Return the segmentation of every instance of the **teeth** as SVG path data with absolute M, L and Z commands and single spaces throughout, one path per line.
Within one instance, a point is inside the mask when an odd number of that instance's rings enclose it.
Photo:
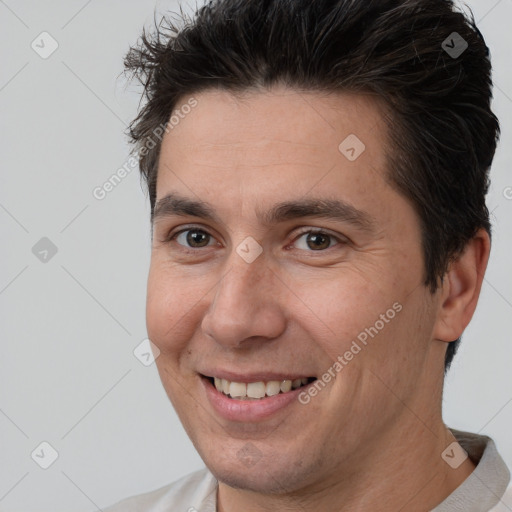
M 266 385 L 266 395 L 268 396 L 272 396 L 276 395 L 280 393 L 280 382 L 278 381 L 269 381 Z
M 260 382 L 245 383 L 233 382 L 215 377 L 214 382 L 216 389 L 224 394 L 241 400 L 260 399 L 266 396 L 274 396 L 280 393 L 285 393 L 298 388 L 308 383 L 308 379 L 306 378 L 291 380 Z
M 294 379 L 292 383 L 292 388 L 295 389 L 301 386 L 302 384 L 302 380 L 300 379 Z
M 246 396 L 247 392 L 247 385 L 244 383 L 231 382 L 229 385 L 229 394 L 233 397 L 242 397 Z
M 265 396 L 266 388 L 265 383 L 263 382 L 256 382 L 252 383 L 248 383 L 247 386 L 247 396 L 250 398 L 261 398 Z
M 290 391 L 292 388 L 292 381 L 290 380 L 285 380 L 281 382 L 280 387 L 281 392 L 285 393 L 286 392 Z

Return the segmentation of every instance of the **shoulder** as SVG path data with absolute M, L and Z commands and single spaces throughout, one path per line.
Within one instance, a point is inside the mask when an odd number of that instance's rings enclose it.
M 169 510 L 186 510 L 202 507 L 204 502 L 209 499 L 215 504 L 217 481 L 206 467 L 167 485 L 150 492 L 127 498 L 105 509 L 104 512 L 165 512 Z

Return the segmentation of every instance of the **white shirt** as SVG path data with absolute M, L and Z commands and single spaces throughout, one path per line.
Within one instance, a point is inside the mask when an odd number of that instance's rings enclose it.
M 512 512 L 512 486 L 508 487 L 510 483 L 510 473 L 502 458 L 498 453 L 494 441 L 488 437 L 451 429 L 452 433 L 476 465 L 475 471 L 449 496 L 430 512 Z M 104 510 L 104 512 L 217 512 L 216 506 L 218 482 L 208 469 L 204 468 L 188 475 L 177 481 L 153 491 L 123 500 Z

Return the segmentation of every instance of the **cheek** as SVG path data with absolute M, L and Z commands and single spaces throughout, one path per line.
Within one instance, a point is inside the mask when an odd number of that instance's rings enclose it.
M 396 271 L 383 272 L 383 266 L 380 272 L 371 274 L 351 270 L 347 270 L 322 283 L 316 282 L 316 287 L 311 287 L 314 283 L 303 282 L 301 295 L 308 307 L 308 316 L 296 316 L 305 330 L 309 330 L 328 358 L 332 361 L 346 354 L 352 368 L 367 365 L 371 367 L 392 366 L 394 360 L 398 365 L 406 351 L 411 349 L 411 326 L 417 325 L 419 289 L 410 295 L 410 286 L 396 275 Z
M 321 283 L 317 280 L 310 283 L 311 287 L 306 283 L 301 284 L 303 290 L 300 295 L 306 297 L 304 301 L 310 309 L 317 316 L 317 320 L 326 325 L 332 334 L 341 339 L 350 339 L 379 319 L 379 315 L 385 313 L 393 304 L 397 300 L 398 296 L 390 286 L 381 279 L 379 286 L 375 286 L 374 280 L 360 274 L 346 270 Z
M 181 351 L 192 336 L 194 326 L 194 315 L 197 315 L 197 305 L 204 292 L 196 287 L 185 277 L 177 278 L 175 273 L 152 264 L 148 279 L 146 309 L 146 322 L 149 339 L 163 352 Z

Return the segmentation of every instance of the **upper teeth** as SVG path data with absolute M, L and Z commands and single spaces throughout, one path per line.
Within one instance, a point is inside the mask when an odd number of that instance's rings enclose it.
M 274 381 L 262 382 L 264 381 L 248 383 L 233 382 L 215 377 L 214 380 L 216 389 L 220 392 L 240 399 L 258 399 L 267 396 L 271 396 L 279 394 L 280 392 L 285 393 L 308 383 L 308 379 L 306 378 L 291 380 Z

